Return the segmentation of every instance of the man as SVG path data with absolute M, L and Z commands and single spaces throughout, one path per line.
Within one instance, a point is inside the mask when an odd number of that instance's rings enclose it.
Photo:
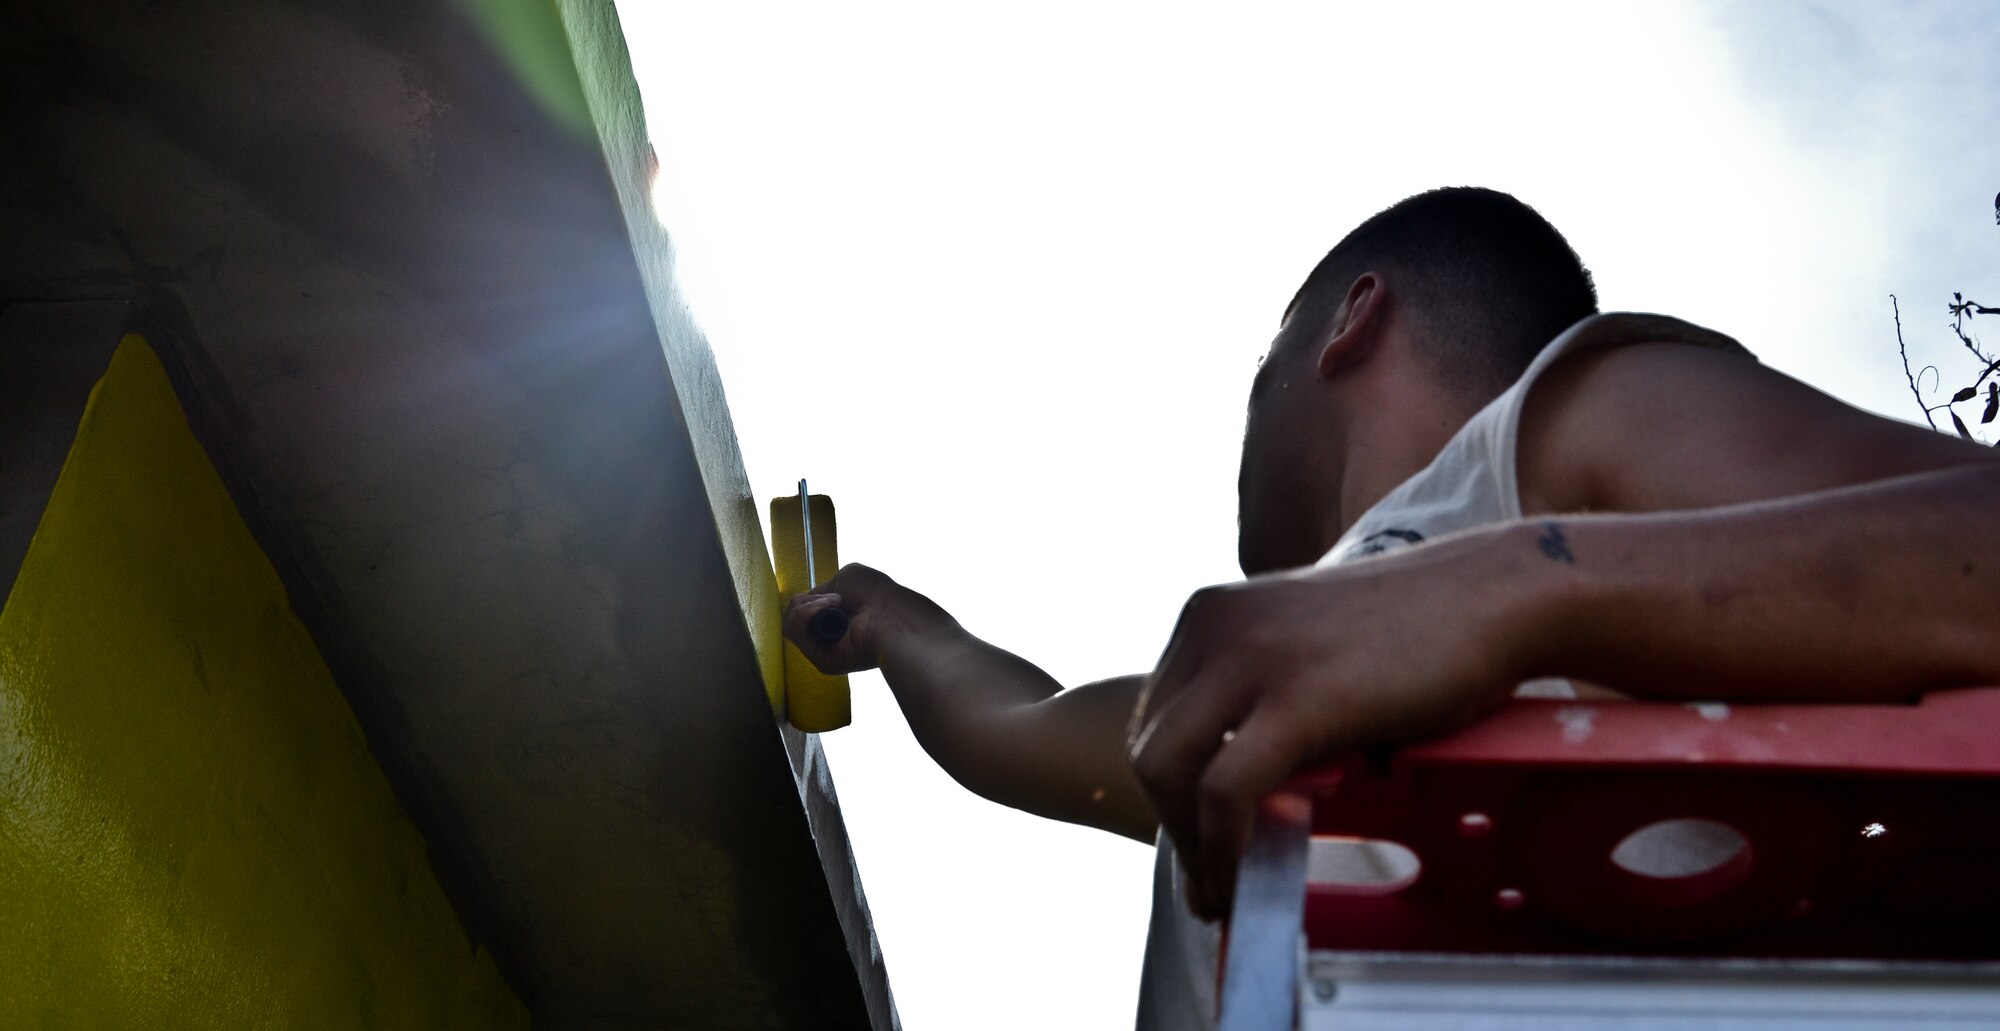
M 1759 701 L 1893 701 L 1942 687 L 2000 680 L 2000 454 L 1853 409 L 1765 367 L 1724 336 L 1663 317 L 1599 315 L 1589 274 L 1553 227 L 1509 195 L 1458 187 L 1414 196 L 1370 218 L 1332 249 L 1298 290 L 1252 388 L 1239 488 L 1242 582 L 1203 590 L 1190 599 L 1155 671 L 1065 690 L 1031 664 L 973 638 L 933 603 L 872 570 L 853 565 L 789 607 L 786 633 L 825 669 L 881 668 L 925 749 L 963 785 L 997 802 L 1150 840 L 1161 827 L 1184 865 L 1187 902 L 1208 919 L 1225 912 L 1254 802 L 1298 768 L 1357 748 L 1436 736 L 1478 718 L 1514 694 L 1613 690 L 1650 697 Z M 849 635 L 826 646 L 805 629 L 814 613 L 837 604 L 851 616 Z

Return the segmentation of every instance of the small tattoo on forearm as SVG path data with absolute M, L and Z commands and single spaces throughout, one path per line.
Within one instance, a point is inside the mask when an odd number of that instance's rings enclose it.
M 1574 564 L 1575 558 L 1568 545 L 1559 524 L 1550 521 L 1544 523 L 1544 533 L 1538 540 L 1538 545 L 1543 554 L 1550 559 L 1568 564 Z

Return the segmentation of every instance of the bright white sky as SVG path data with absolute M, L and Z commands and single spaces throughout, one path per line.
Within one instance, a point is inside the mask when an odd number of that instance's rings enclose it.
M 1464 4 L 1218 4 L 1204 8 L 1148 3 L 876 4 L 624 3 L 621 11 L 662 169 L 657 201 L 678 250 L 678 279 L 717 356 L 753 487 L 767 499 L 806 477 L 840 506 L 842 558 L 873 564 L 940 601 L 974 631 L 1073 683 L 1150 668 L 1188 592 L 1235 576 L 1234 479 L 1247 385 L 1285 303 L 1316 259 L 1356 222 L 1401 197 L 1437 185 L 1480 184 L 1515 192 L 1559 226 L 1595 272 L 1606 308 L 1670 312 L 1736 335 L 1769 363 L 1864 408 L 1916 418 L 1895 354 L 1887 294 L 1900 295 L 1914 356 L 1965 371 L 1942 326 L 1950 291 L 1998 298 L 1993 193 L 2000 188 L 2000 19 L 1975 2 L 1885 12 L 1856 5 Z M 1129 1027 L 1146 921 L 1151 852 L 1136 843 L 1007 811 L 959 789 L 917 747 L 879 676 L 853 678 L 855 725 L 824 738 L 901 1015 L 912 1030 Z

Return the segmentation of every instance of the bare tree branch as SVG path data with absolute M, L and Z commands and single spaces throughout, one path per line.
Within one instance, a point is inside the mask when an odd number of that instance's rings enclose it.
M 1987 364 L 1993 363 L 1996 359 L 1981 351 L 1975 338 L 1969 335 L 1963 328 L 1966 306 L 1955 309 L 1956 316 L 1952 327 L 1955 334 L 1966 348 L 1980 361 Z
M 1910 367 L 1901 329 L 1899 308 L 1896 296 L 1891 294 L 1892 311 L 1895 321 L 1895 330 L 1902 362 L 1910 388 L 1919 406 L 1923 411 L 1927 422 L 1934 431 L 1939 429 L 1930 414 L 1930 410 L 1924 403 Z

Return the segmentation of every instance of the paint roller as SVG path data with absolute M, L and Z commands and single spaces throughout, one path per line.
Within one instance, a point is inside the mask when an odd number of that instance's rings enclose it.
M 770 503 L 772 554 L 780 596 L 786 600 L 808 591 L 819 582 L 818 572 L 838 569 L 836 520 L 832 502 L 827 496 L 809 494 L 805 480 L 800 480 L 798 495 L 775 498 Z M 788 640 L 783 643 L 786 719 L 799 730 L 814 733 L 833 730 L 851 723 L 851 709 L 847 676 L 823 674 Z M 809 631 L 817 638 L 828 643 L 839 640 L 847 631 L 848 615 L 838 609 L 826 609 L 814 615 Z

